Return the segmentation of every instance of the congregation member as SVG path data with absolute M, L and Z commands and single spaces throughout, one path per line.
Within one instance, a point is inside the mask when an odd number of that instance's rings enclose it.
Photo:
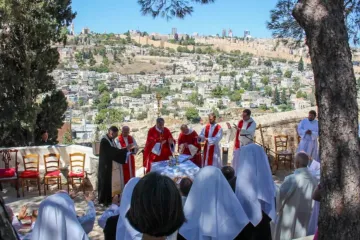
M 23 226 L 24 225 L 20 222 L 23 220 L 27 217 L 27 211 L 28 207 L 26 205 L 22 207 L 20 211 L 16 217 L 13 212 L 13 211 L 10 206 L 5 205 L 5 208 L 7 213 L 9 217 L 9 219 L 17 235 L 20 240 L 25 239 L 30 239 L 31 237 L 31 233 L 29 233 L 24 236 L 23 237 L 20 233 L 19 235 L 19 231 Z M 37 211 L 33 211 L 33 213 L 31 217 L 31 230 L 32 230 L 35 224 L 37 216 Z
M 198 142 L 198 135 L 195 130 L 191 129 L 189 129 L 187 125 L 183 124 L 180 129 L 181 131 L 178 140 L 178 152 L 181 154 L 179 158 L 187 158 L 189 159 L 199 167 L 201 167 L 201 152 L 200 154 L 201 149 L 200 145 Z
M 191 179 L 184 177 L 186 178 L 182 178 L 180 182 L 179 187 L 182 198 L 182 205 L 184 206 L 186 202 L 186 200 L 191 189 L 193 183 Z
M 46 239 L 57 240 L 88 240 L 88 236 L 81 225 L 76 215 L 74 203 L 73 201 L 67 193 L 59 192 L 48 197 L 40 203 L 40 205 L 38 213 L 38 217 L 35 223 L 32 233 L 31 240 L 42 240 Z
M 309 223 L 308 229 L 307 231 L 307 235 L 314 235 L 316 231 L 318 223 L 318 219 L 320 207 L 320 201 L 314 201 L 314 205 Z M 321 182 L 320 181 L 320 164 L 319 162 L 314 160 L 310 160 L 308 165 L 308 169 L 313 177 L 317 180 L 317 183 Z M 319 187 L 321 185 L 318 185 L 318 189 Z M 316 189 L 315 192 L 317 191 Z
M 251 110 L 247 109 L 245 109 L 242 113 L 242 118 L 238 123 L 236 127 L 237 131 L 235 136 L 235 140 L 234 151 L 238 150 L 241 146 L 243 146 L 248 145 L 248 144 L 253 142 L 253 139 L 255 135 L 256 125 L 256 123 L 251 116 Z
M 48 131 L 46 130 L 41 130 L 40 135 L 41 135 L 41 139 L 39 141 L 36 145 L 39 146 L 43 146 L 54 145 L 54 142 L 50 140 L 49 141 Z
M 240 162 L 236 171 L 236 180 L 235 193 L 245 211 L 250 222 L 243 231 L 240 239 L 263 240 L 271 240 L 271 234 L 270 221 L 275 220 L 276 214 L 275 205 L 276 191 L 267 155 L 261 146 L 252 143 L 245 146 L 241 147 L 239 156 Z
M 229 183 L 234 192 L 235 192 L 236 178 L 234 169 L 230 166 L 224 166 L 221 170 L 224 176 Z
M 127 126 L 123 126 L 122 129 L 121 134 L 115 140 L 116 146 L 120 149 L 124 149 L 128 147 L 129 146 L 133 146 L 132 152 L 133 153 L 129 155 L 126 163 L 121 165 L 120 168 L 120 173 L 121 189 L 123 189 L 125 185 L 131 178 L 135 177 L 135 171 L 136 173 L 135 164 L 135 156 L 133 156 L 137 153 L 138 147 L 135 138 L 129 134 L 131 129 Z
M 130 155 L 130 150 L 135 146 L 128 144 L 126 148 L 120 149 L 117 148 L 114 139 L 116 139 L 119 131 L 117 127 L 113 126 L 108 129 L 107 134 L 102 137 L 100 144 L 99 164 L 98 169 L 98 198 L 99 204 L 103 204 L 107 206 L 111 204 L 113 196 L 120 193 L 121 189 L 120 172 L 121 164 L 125 164 L 128 157 L 128 152 Z
M 115 195 L 112 200 L 112 203 L 109 208 L 105 210 L 98 220 L 98 225 L 104 230 L 107 223 L 107 221 L 110 217 L 117 216 L 119 215 L 120 197 L 120 195 Z M 125 187 L 124 188 L 125 190 Z
M 275 229 L 274 240 L 286 240 L 304 237 L 307 235 L 307 229 L 309 222 L 313 205 L 312 195 L 317 185 L 316 181 L 313 177 L 308 169 L 309 157 L 306 153 L 300 152 L 295 157 L 295 172 L 291 175 L 285 178 L 285 179 L 279 190 L 277 200 L 277 211 L 278 217 Z
M 95 195 L 92 192 L 87 195 L 89 196 L 85 196 L 85 200 L 86 200 L 88 204 L 86 213 L 85 214 L 85 215 L 78 217 L 78 220 L 86 233 L 87 234 L 89 234 L 93 229 L 94 224 L 95 222 L 96 214 L 96 210 L 94 204 Z
M 140 180 L 140 178 L 133 178 L 126 184 L 124 190 L 122 194 L 120 206 L 118 209 L 119 216 L 119 220 L 117 221 L 116 230 L 116 240 L 128 240 L 139 239 L 137 238 L 133 238 L 133 235 L 137 236 L 135 235 L 142 236 L 134 229 L 133 229 L 126 218 L 126 214 L 130 208 L 131 200 L 134 188 Z M 111 239 L 108 233 L 105 233 L 105 238 L 106 240 Z
M 0 239 L 14 240 L 18 240 L 19 238 L 13 226 L 12 225 L 12 220 L 10 214 L 7 212 L 5 203 L 2 197 L 0 195 Z
M 223 175 L 219 168 L 208 166 L 200 170 L 195 179 L 185 204 L 184 209 L 185 216 L 187 221 L 182 226 L 179 232 L 182 237 L 187 240 L 225 240 L 236 239 L 239 234 L 249 222 L 249 220 L 242 206 Z
M 155 126 L 149 129 L 145 146 L 143 156 L 143 165 L 145 168 L 147 173 L 151 171 L 151 163 L 156 162 L 167 160 L 172 156 L 175 149 L 175 141 L 169 129 L 165 127 L 165 120 L 162 118 L 157 118 Z
M 301 138 L 297 152 L 303 151 L 307 153 L 311 158 L 312 159 L 318 159 L 318 132 L 319 134 L 318 122 L 319 121 L 315 120 L 316 116 L 316 112 L 313 110 L 311 110 L 308 115 L 308 118 L 303 119 L 299 124 L 297 129 L 299 137 Z
M 186 220 L 184 215 L 180 193 L 174 181 L 168 177 L 155 172 L 153 172 L 144 176 L 136 185 L 132 194 L 130 208 L 126 214 L 127 221 L 124 222 L 126 228 L 131 238 L 129 239 L 156 240 L 171 240 L 176 239 L 178 230 Z
M 209 119 L 209 122 L 202 130 L 198 138 L 199 143 L 200 142 L 204 142 L 205 143 L 204 148 L 204 155 L 202 161 L 202 167 L 207 166 L 214 166 L 220 168 L 222 167 L 221 153 L 220 148 L 220 142 L 222 138 L 223 133 L 222 129 L 220 125 L 216 123 L 216 116 L 213 112 L 208 115 Z

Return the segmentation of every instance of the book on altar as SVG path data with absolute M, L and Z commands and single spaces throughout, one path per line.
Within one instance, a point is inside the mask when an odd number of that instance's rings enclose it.
M 193 156 L 198 152 L 198 148 L 191 144 L 187 146 L 189 147 L 188 148 L 191 154 L 191 156 Z
M 156 143 L 153 148 L 152 151 L 152 153 L 158 156 L 160 156 L 161 152 L 161 143 Z
M 190 155 L 182 154 L 180 156 L 179 154 L 178 161 L 180 163 L 182 163 L 190 159 L 192 157 Z

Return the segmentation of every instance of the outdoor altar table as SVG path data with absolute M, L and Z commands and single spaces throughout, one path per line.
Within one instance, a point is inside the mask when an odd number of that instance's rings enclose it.
M 161 175 L 165 175 L 169 177 L 174 180 L 177 184 L 179 184 L 181 180 L 181 178 L 188 177 L 193 180 L 200 169 L 199 167 L 195 165 L 192 161 L 188 160 L 188 161 L 183 162 L 178 165 L 173 166 L 169 166 L 169 161 L 163 161 L 152 163 L 151 170 L 151 172 L 157 172 L 161 174 Z

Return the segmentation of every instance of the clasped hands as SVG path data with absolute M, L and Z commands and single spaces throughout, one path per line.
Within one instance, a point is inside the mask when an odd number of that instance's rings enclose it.
M 174 144 L 174 140 L 172 138 L 168 138 L 170 139 L 161 141 L 161 143 L 162 145 L 166 143 L 166 141 L 170 142 L 168 143 L 170 144 Z

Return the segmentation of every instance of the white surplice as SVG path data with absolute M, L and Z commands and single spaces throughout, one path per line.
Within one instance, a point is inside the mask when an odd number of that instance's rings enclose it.
M 185 203 L 184 210 L 185 216 L 187 220 L 180 229 L 179 232 L 186 240 L 227 240 L 234 239 L 243 229 L 249 222 L 249 220 L 242 206 L 236 197 L 228 182 L 218 168 L 211 166 L 207 166 L 200 170 L 195 179 Z
M 243 146 L 247 145 L 252 142 L 253 139 L 255 135 L 256 127 L 256 123 L 251 117 L 249 120 L 245 121 L 243 121 L 243 125 L 241 130 L 240 128 L 240 133 L 238 137 L 238 138 L 240 142 L 240 146 Z M 248 129 L 247 127 L 250 122 L 252 122 Z
M 39 209 L 38 217 L 35 223 L 32 233 L 31 240 L 89 240 L 83 228 L 77 218 L 75 210 L 74 203 L 67 193 L 57 193 L 48 197 L 41 202 Z
M 297 152 L 303 151 L 307 153 L 311 158 L 312 159 L 318 159 L 318 135 L 319 131 L 318 126 L 318 121 L 316 120 L 311 121 L 307 118 L 301 121 L 298 126 L 298 133 L 301 138 Z M 312 134 L 306 134 L 306 130 L 311 130 Z
M 123 169 L 123 165 L 121 164 L 119 164 L 120 182 L 121 189 L 124 189 L 125 182 L 124 178 Z M 125 164 L 129 164 L 130 174 L 132 173 L 130 157 L 131 157 L 131 154 L 127 155 L 127 160 Z M 114 142 L 115 142 L 117 148 L 122 149 L 122 147 L 120 143 L 119 138 L 116 138 Z M 134 137 L 132 137 L 134 146 L 135 146 L 135 153 L 137 152 L 138 148 L 137 142 L 136 141 Z M 128 145 L 128 137 L 123 137 L 125 143 L 127 147 Z M 134 177 L 136 176 L 131 176 L 131 178 Z
M 223 134 L 223 131 L 221 127 L 215 137 L 212 137 L 214 131 L 217 125 L 217 123 L 214 124 L 210 125 L 210 127 L 208 137 L 208 144 L 207 149 L 204 149 L 205 152 L 206 150 L 206 159 L 204 159 L 204 166 L 208 166 L 209 149 L 211 145 L 214 145 L 215 146 L 214 150 L 213 161 L 213 166 L 220 168 L 222 168 L 221 152 L 220 147 L 220 142 L 222 138 Z M 200 136 L 202 141 L 206 140 L 205 139 L 205 131 L 206 127 L 204 127 L 201 132 L 199 136 Z
M 316 231 L 318 223 L 319 212 L 320 208 L 320 202 L 316 201 L 314 201 L 314 205 L 309 223 L 308 229 L 307 231 L 307 235 L 314 235 Z M 313 177 L 318 181 L 319 184 L 320 180 L 320 163 L 314 160 L 312 160 L 309 165 L 308 168 Z
M 279 190 L 277 198 L 277 210 L 278 216 L 275 229 L 274 240 L 286 240 L 304 237 L 307 235 L 307 228 L 309 223 L 313 205 L 312 195 L 317 185 L 317 181 L 311 174 L 308 168 L 300 168 L 295 170 L 294 174 L 289 175 L 284 181 Z
M 235 191 L 236 195 L 244 209 L 251 223 L 255 226 L 257 226 L 263 218 L 262 211 L 270 218 L 274 221 L 276 216 L 275 205 L 276 189 L 273 180 L 268 158 L 264 150 L 261 146 L 254 144 L 250 144 L 239 149 L 239 159 L 235 159 L 238 163 L 236 173 L 237 178 L 236 181 L 236 187 Z

